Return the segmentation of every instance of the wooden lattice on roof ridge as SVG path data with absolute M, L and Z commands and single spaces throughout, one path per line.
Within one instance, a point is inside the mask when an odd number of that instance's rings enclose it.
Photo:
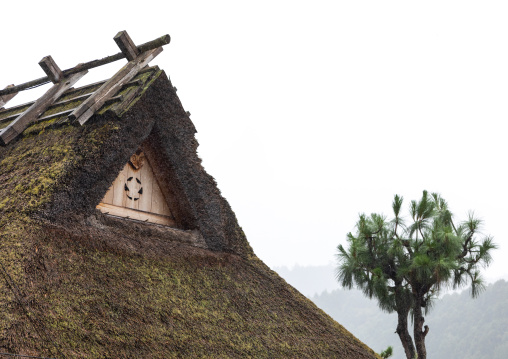
M 170 42 L 170 36 L 166 35 L 137 47 L 126 31 L 121 31 L 113 38 L 122 52 L 99 60 L 91 61 L 63 71 L 57 65 L 50 55 L 45 57 L 38 63 L 48 76 L 16 86 L 12 85 L 7 86 L 4 90 L 0 90 L 0 109 L 4 106 L 20 91 L 26 90 L 52 81 L 53 86 L 42 96 L 23 112 L 17 115 L 8 126 L 0 130 L 0 144 L 6 145 L 14 139 L 26 129 L 28 125 L 38 120 L 47 109 L 58 101 L 61 96 L 65 93 L 92 68 L 98 67 L 124 58 L 128 60 L 127 64 L 88 97 L 76 108 L 67 114 L 69 120 L 82 125 L 99 109 L 107 102 L 112 100 L 117 92 L 130 81 L 158 55 L 163 51 L 162 47 Z

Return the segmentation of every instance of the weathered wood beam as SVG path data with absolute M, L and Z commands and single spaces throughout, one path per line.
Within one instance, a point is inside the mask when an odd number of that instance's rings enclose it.
M 132 209 L 103 203 L 99 203 L 96 207 L 98 209 L 104 214 L 131 220 L 146 222 L 169 226 L 176 226 L 175 220 L 168 216 L 142 211 Z
M 50 80 L 55 84 L 59 82 L 63 78 L 63 74 L 61 70 L 55 62 L 51 56 L 45 56 L 39 63 L 39 64 L 47 75 Z
M 50 107 L 66 90 L 72 86 L 88 72 L 83 70 L 83 72 L 72 75 L 70 77 L 62 79 L 62 81 L 54 85 L 41 97 L 31 106 L 0 132 L 0 144 L 6 145 L 23 132 L 30 123 L 34 121 Z
M 126 31 L 124 30 L 125 31 L 120 31 L 114 38 L 114 40 L 117 44 L 120 49 L 127 59 L 130 61 L 134 60 L 139 54 L 140 52 L 139 51 L 130 37 Z
M 68 96 L 73 94 L 77 92 L 86 91 L 94 87 L 97 87 L 97 89 L 104 84 L 107 80 L 103 80 L 90 84 L 86 85 L 82 87 L 76 88 L 72 88 L 67 91 L 62 95 L 64 96 Z M 143 82 L 140 80 L 135 80 L 125 84 L 122 90 L 130 86 L 137 86 L 141 84 Z M 94 92 L 95 91 L 92 91 L 87 94 L 90 94 Z M 141 73 L 142 71 L 138 72 Z
M 0 108 L 1 108 L 15 96 L 16 96 L 18 92 L 14 92 L 4 95 L 0 96 Z M 15 86 L 12 84 L 10 85 L 9 85 L 4 89 L 9 89 Z
M 75 89 L 71 88 L 64 93 L 61 97 L 68 96 L 81 91 L 88 89 L 92 87 L 99 87 L 107 81 L 101 81 L 92 84 L 86 85 L 82 87 Z M 57 102 L 53 103 L 54 104 L 47 109 L 49 110 L 56 106 L 66 104 L 75 101 L 79 100 L 83 100 L 91 96 L 93 92 L 89 92 L 89 93 L 79 96 L 65 100 L 61 100 Z M 20 113 L 15 114 L 6 116 L 3 112 L 0 112 L 0 123 L 9 122 L 18 117 Z M 129 87 L 138 86 L 142 86 L 143 81 L 139 80 L 134 80 L 124 84 L 120 91 L 122 91 Z M 26 103 L 15 106 L 8 109 L 9 112 L 13 112 L 18 109 L 25 107 L 29 107 L 35 103 L 35 100 L 30 102 Z M 111 99 L 114 102 L 120 102 L 120 95 Z M 137 73 L 139 74 L 143 72 L 143 70 Z M 68 112 L 70 113 L 74 110 L 72 109 Z
M 14 114 L 13 113 L 17 112 L 18 115 L 21 113 L 16 111 L 19 110 L 19 109 L 26 108 L 30 107 L 36 101 L 31 101 L 26 103 L 10 107 L 11 108 L 1 110 L 0 113 L 0 122 L 5 121 L 3 120 L 7 117 L 9 117 L 12 115 L 7 115 L 6 117 L 6 113 Z
M 19 112 L 18 114 L 11 115 L 0 119 L 0 123 L 8 122 L 13 120 L 19 116 Z
M 70 114 L 72 113 L 74 109 L 68 109 L 54 114 L 45 116 L 45 117 L 38 118 L 34 123 L 38 123 L 53 119 L 59 117 L 67 116 Z M 106 105 L 122 101 L 123 100 L 123 96 L 119 95 L 112 98 L 107 101 L 106 100 Z M 66 117 L 67 118 L 63 119 L 65 122 L 69 119 Z M 91 94 L 86 94 L 88 95 L 84 95 L 84 96 L 88 96 Z M 52 106 L 51 107 L 47 109 L 50 110 Z
M 48 110 L 57 106 L 64 105 L 68 104 L 69 103 L 77 101 L 84 100 L 90 96 L 91 96 L 92 93 L 88 93 L 86 94 L 74 97 L 69 99 L 63 100 L 61 100 L 52 104 Z M 65 95 L 65 94 L 66 93 L 62 94 Z
M 95 92 L 69 115 L 69 119 L 72 121 L 77 121 L 82 125 L 99 109 L 101 108 L 106 101 L 117 93 L 121 89 L 124 84 L 128 82 L 144 67 L 159 54 L 163 51 L 162 47 L 160 47 L 140 54 L 136 59 L 129 62 Z
M 131 106 L 133 100 L 138 97 L 141 92 L 142 92 L 144 87 L 141 84 L 136 87 L 138 88 L 133 89 L 125 94 L 124 98 L 115 105 L 108 109 L 113 112 L 117 117 L 121 117 L 124 112 Z M 152 73 L 145 81 L 145 83 L 149 83 L 154 76 L 158 71 L 158 70 Z M 140 81 L 142 80 L 137 80 Z
M 65 78 L 73 74 L 94 68 L 120 60 L 126 57 L 121 51 L 120 53 L 103 58 L 98 60 L 94 60 L 86 63 L 80 64 L 72 68 L 62 71 Z M 45 84 L 51 82 L 50 78 L 47 76 L 2 90 L 0 90 L 0 96 L 2 96 L 15 93 Z M 141 45 L 137 46 L 139 53 L 142 53 L 161 47 L 170 43 L 170 35 L 165 35 Z
M 45 121 L 59 117 L 62 117 L 70 114 L 73 110 L 71 108 L 70 110 L 66 110 L 61 112 L 50 115 L 40 118 L 38 118 L 35 122 L 35 123 L 39 123 Z M 67 118 L 64 119 L 67 120 Z

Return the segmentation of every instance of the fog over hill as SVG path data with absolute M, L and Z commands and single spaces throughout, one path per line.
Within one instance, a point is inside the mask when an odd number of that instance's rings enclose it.
M 273 269 L 290 284 L 297 289 L 303 294 L 308 297 L 327 291 L 331 291 L 337 289 L 340 287 L 334 276 L 334 265 L 330 263 L 329 264 L 320 266 L 306 266 L 296 265 L 290 268 L 284 266 L 280 267 L 274 267 Z
M 426 323 L 431 328 L 426 340 L 428 358 L 439 359 L 459 358 L 464 359 L 505 359 L 508 355 L 508 288 L 508 282 L 500 280 L 493 284 L 489 284 L 477 299 L 472 299 L 468 290 L 457 293 L 446 294 L 436 301 L 433 309 L 426 317 Z M 394 359 L 405 359 L 404 353 L 398 337 L 395 333 L 397 319 L 395 314 L 384 313 L 379 309 L 375 300 L 369 300 L 358 290 L 346 290 L 339 288 L 334 279 L 334 266 L 331 264 L 324 266 L 306 267 L 296 266 L 291 269 L 285 268 L 274 268 L 288 282 L 310 298 L 321 308 L 361 340 L 377 352 L 384 350 L 389 344 L 394 347 Z
M 325 265 L 315 266 L 304 266 L 296 264 L 295 266 L 291 267 L 281 266 L 272 268 L 290 284 L 308 297 L 312 297 L 316 294 L 320 294 L 325 291 L 329 292 L 341 288 L 335 278 L 335 265 L 331 262 Z M 508 275 L 499 275 L 497 276 L 485 277 L 486 283 L 494 283 L 502 279 L 508 281 Z

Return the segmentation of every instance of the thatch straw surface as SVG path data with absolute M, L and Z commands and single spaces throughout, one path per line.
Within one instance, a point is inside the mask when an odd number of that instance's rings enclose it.
M 84 127 L 74 126 L 65 121 L 47 121 L 34 124 L 12 143 L 0 149 L 0 351 L 57 357 L 96 358 L 110 357 L 121 358 L 212 358 L 216 357 L 293 358 L 376 358 L 374 353 L 264 265 L 253 253 L 228 203 L 221 195 L 213 178 L 205 172 L 196 153 L 195 129 L 164 72 L 154 69 L 138 86 L 136 96 L 115 111 L 103 107 Z M 164 190 L 175 198 L 178 204 L 173 210 L 177 219 L 177 229 L 112 218 L 94 209 L 129 158 L 140 146 L 165 180 Z

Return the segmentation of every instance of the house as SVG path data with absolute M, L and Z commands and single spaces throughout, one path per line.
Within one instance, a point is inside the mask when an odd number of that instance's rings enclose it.
M 273 272 L 254 254 L 228 203 L 222 196 L 213 178 L 206 173 L 197 154 L 196 130 L 178 98 L 174 87 L 164 71 L 147 65 L 169 41 L 169 35 L 136 47 L 125 31 L 114 37 L 121 50 L 119 54 L 62 71 L 49 56 L 39 63 L 48 76 L 23 85 L 0 90 L 0 163 L 0 352 L 60 358 L 210 358 L 221 357 L 286 358 L 377 358 L 376 354 Z M 80 87 L 74 85 L 92 67 L 127 57 L 127 64 L 108 80 Z M 44 95 L 32 103 L 9 107 L 8 102 L 18 90 L 48 82 L 54 83 Z

